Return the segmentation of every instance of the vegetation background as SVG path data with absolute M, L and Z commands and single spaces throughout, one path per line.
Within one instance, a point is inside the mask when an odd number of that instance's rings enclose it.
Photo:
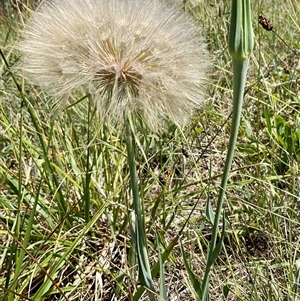
M 96 116 L 88 121 L 88 103 L 83 101 L 54 116 L 48 99 L 52 98 L 37 87 L 30 86 L 20 78 L 16 77 L 17 86 L 7 64 L 12 67 L 19 58 L 13 47 L 35 3 L 24 1 L 1 1 L 0 44 L 3 55 L 0 64 L 0 300 L 138 300 L 138 287 L 135 257 L 130 246 L 130 234 L 127 217 L 127 204 L 130 199 L 125 144 L 119 128 L 100 127 Z M 300 241 L 299 197 L 300 191 L 299 168 L 300 142 L 299 86 L 300 66 L 300 4 L 298 0 L 252 1 L 255 48 L 251 59 L 239 138 L 228 187 L 225 209 L 227 223 L 226 236 L 221 254 L 213 269 L 211 279 L 211 300 L 298 300 L 300 269 L 299 253 Z M 145 202 L 146 226 L 152 266 L 158 261 L 158 249 L 163 251 L 178 234 L 187 258 L 200 281 L 205 265 L 205 258 L 210 237 L 210 225 L 205 216 L 205 204 L 208 199 L 215 203 L 227 148 L 232 100 L 231 62 L 226 43 L 231 1 L 204 0 L 199 4 L 187 0 L 181 5 L 203 29 L 214 63 L 214 73 L 208 84 L 207 104 L 184 134 L 171 125 L 166 133 L 159 135 L 153 134 L 141 125 L 142 131 L 136 132 L 138 143 L 138 169 L 141 195 Z M 179 242 L 168 257 L 164 268 L 169 300 L 191 300 L 196 298 L 184 264 Z M 273 23 L 273 31 L 265 31 L 258 23 L 258 16 L 262 13 Z M 87 197 L 92 205 L 92 220 L 86 225 L 84 218 L 84 205 Z M 24 93 L 26 101 L 19 94 Z

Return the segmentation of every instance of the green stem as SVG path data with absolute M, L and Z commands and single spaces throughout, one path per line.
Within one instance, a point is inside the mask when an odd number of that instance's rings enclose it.
M 86 167 L 86 171 L 85 180 L 83 202 L 84 206 L 85 220 L 87 224 L 90 220 L 90 183 L 91 179 L 90 160 L 90 130 L 91 110 L 91 97 L 89 97 L 88 114 L 87 134 L 87 148 Z
M 144 222 L 143 205 L 139 195 L 139 191 L 138 180 L 136 171 L 135 150 L 135 145 L 133 136 L 131 132 L 129 122 L 126 122 L 126 145 L 130 175 L 131 186 L 133 198 L 133 208 L 135 216 L 135 220 L 134 235 L 133 241 L 136 247 L 139 269 L 139 279 L 142 284 L 152 291 L 154 291 L 154 287 L 151 272 L 148 254 L 147 249 L 147 244 L 145 232 Z M 150 300 L 155 300 L 154 296 L 150 291 L 149 294 Z
M 233 87 L 233 109 L 231 130 L 228 149 L 227 155 L 219 193 L 217 207 L 215 215 L 214 223 L 216 226 L 219 222 L 224 198 L 227 184 L 235 149 L 240 123 L 244 91 L 249 60 L 240 61 L 238 60 L 233 60 L 233 70 L 234 68 L 233 77 L 234 84 Z M 216 244 L 218 229 L 217 227 L 214 227 L 211 244 L 210 253 L 212 252 Z
M 212 232 L 212 237 L 207 257 L 208 259 L 212 258 L 216 245 L 219 229 L 218 225 L 220 220 L 223 204 L 229 174 L 234 154 L 240 123 L 241 114 L 243 101 L 244 89 L 245 85 L 249 59 L 245 60 L 241 60 L 233 59 L 233 106 L 232 123 L 228 149 L 219 193 L 217 205 Z M 207 265 L 206 268 L 202 284 L 203 296 L 208 296 L 208 287 L 211 265 Z
M 228 150 L 218 198 L 216 211 L 213 223 L 212 233 L 212 237 L 208 252 L 206 267 L 202 284 L 202 301 L 208 301 L 208 289 L 210 270 L 218 255 L 221 249 L 225 231 L 225 220 L 223 217 L 223 228 L 220 242 L 216 244 L 219 231 L 219 225 L 227 184 L 235 149 L 240 122 L 246 78 L 250 54 L 252 53 L 254 41 L 253 36 L 253 32 L 251 18 L 251 11 L 250 0 L 231 0 L 231 12 L 230 25 L 228 39 L 228 48 L 232 58 L 233 68 L 233 106 L 232 123 Z

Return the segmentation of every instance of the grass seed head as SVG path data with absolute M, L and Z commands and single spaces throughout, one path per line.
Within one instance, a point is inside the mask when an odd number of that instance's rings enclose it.
M 163 120 L 170 120 L 180 127 L 185 125 L 190 118 L 193 111 L 202 106 L 204 99 L 203 87 L 209 67 L 209 59 L 205 44 L 200 32 L 191 19 L 176 6 L 157 0 L 52 0 L 44 3 L 38 11 L 33 14 L 23 33 L 23 38 L 18 47 L 22 54 L 21 62 L 18 68 L 19 73 L 30 82 L 45 87 L 62 107 L 67 106 L 66 100 L 72 91 L 84 87 L 96 103 L 101 118 L 107 116 L 118 122 L 124 114 L 133 111 L 140 114 L 149 126 L 156 130 L 161 129 Z

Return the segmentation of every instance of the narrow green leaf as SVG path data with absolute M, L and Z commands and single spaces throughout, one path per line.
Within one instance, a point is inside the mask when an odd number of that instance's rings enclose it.
M 164 252 L 162 254 L 162 263 L 164 263 L 167 259 L 172 251 L 174 247 L 177 243 L 179 238 L 178 234 L 174 239 L 168 246 Z M 138 301 L 144 292 L 145 291 L 145 287 L 143 286 L 141 286 L 137 291 L 134 296 L 133 295 L 132 301 Z M 154 266 L 151 271 L 151 274 L 153 278 L 157 275 L 160 270 L 160 263 L 158 260 Z
M 219 255 L 222 248 L 222 245 L 224 241 L 226 225 L 225 220 L 225 215 L 223 211 L 223 219 L 222 217 L 223 226 L 221 236 L 219 242 L 217 243 L 210 256 L 207 260 L 207 264 L 210 268 L 213 265 Z
M 151 274 L 151 270 L 149 260 L 147 249 L 147 240 L 145 232 L 144 221 L 143 203 L 140 197 L 139 192 L 138 177 L 137 179 L 135 156 L 135 144 L 134 139 L 130 125 L 133 129 L 133 127 L 129 120 L 125 120 L 126 124 L 127 137 L 126 142 L 127 157 L 130 173 L 130 180 L 133 199 L 132 205 L 135 219 L 134 223 L 131 227 L 132 241 L 135 246 L 137 254 L 138 261 L 139 275 L 139 281 L 145 286 L 149 289 L 149 296 L 150 300 L 155 300 L 154 294 L 151 292 L 154 292 L 154 286 Z
M 139 231 L 144 229 L 139 229 L 139 228 L 137 225 L 135 235 L 137 253 L 139 270 L 139 278 L 140 282 L 152 291 L 154 291 L 154 286 L 151 274 L 148 271 L 149 260 L 147 252 L 147 247 L 144 242 L 145 238 L 143 234 L 143 232 Z
M 161 300 L 167 300 L 167 292 L 165 280 L 164 267 L 164 263 L 162 257 L 161 251 L 160 250 L 160 246 L 157 234 L 157 246 L 159 259 L 160 273 L 160 294 Z
M 187 260 L 183 247 L 181 241 L 180 243 L 181 251 L 183 256 L 184 264 L 190 280 L 192 284 L 195 291 L 195 297 L 197 298 L 195 299 L 200 301 L 202 297 L 202 290 L 201 285 L 197 277 L 192 270 Z
M 230 287 L 232 286 L 232 283 L 228 282 L 223 286 L 223 294 L 226 300 L 228 296 L 230 291 Z
M 266 121 L 267 129 L 270 136 L 272 132 L 272 130 L 271 120 L 269 108 L 266 106 L 265 105 L 264 109 L 265 123 Z
M 104 203 L 94 215 L 86 225 L 78 237 L 74 240 L 73 244 L 69 247 L 63 255 L 52 269 L 49 274 L 50 278 L 46 278 L 44 282 L 39 289 L 35 294 L 32 299 L 36 301 L 43 300 L 43 296 L 50 290 L 52 285 L 53 285 L 55 276 L 56 276 L 59 269 L 63 266 L 70 255 L 73 251 L 78 245 L 81 241 L 84 236 L 89 232 L 92 227 L 97 221 L 104 211 L 108 203 Z
M 210 200 L 208 197 L 205 208 L 205 213 L 206 217 L 211 224 L 213 227 L 214 225 L 214 221 L 215 217 L 211 204 Z

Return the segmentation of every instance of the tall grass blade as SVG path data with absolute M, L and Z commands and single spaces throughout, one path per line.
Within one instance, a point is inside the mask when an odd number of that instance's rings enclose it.
M 78 246 L 82 239 L 91 229 L 103 213 L 108 204 L 104 203 L 93 216 L 90 220 L 82 230 L 82 231 L 74 241 L 71 245 L 59 259 L 56 264 L 52 267 L 50 272 L 49 273 L 50 276 L 53 280 L 57 274 L 62 266 L 64 265 L 68 258 L 76 247 Z M 50 289 L 51 291 L 51 286 L 53 285 L 53 281 L 50 279 L 46 277 L 42 285 L 32 298 L 36 301 L 40 301 L 43 300 L 43 296 L 49 292 Z

